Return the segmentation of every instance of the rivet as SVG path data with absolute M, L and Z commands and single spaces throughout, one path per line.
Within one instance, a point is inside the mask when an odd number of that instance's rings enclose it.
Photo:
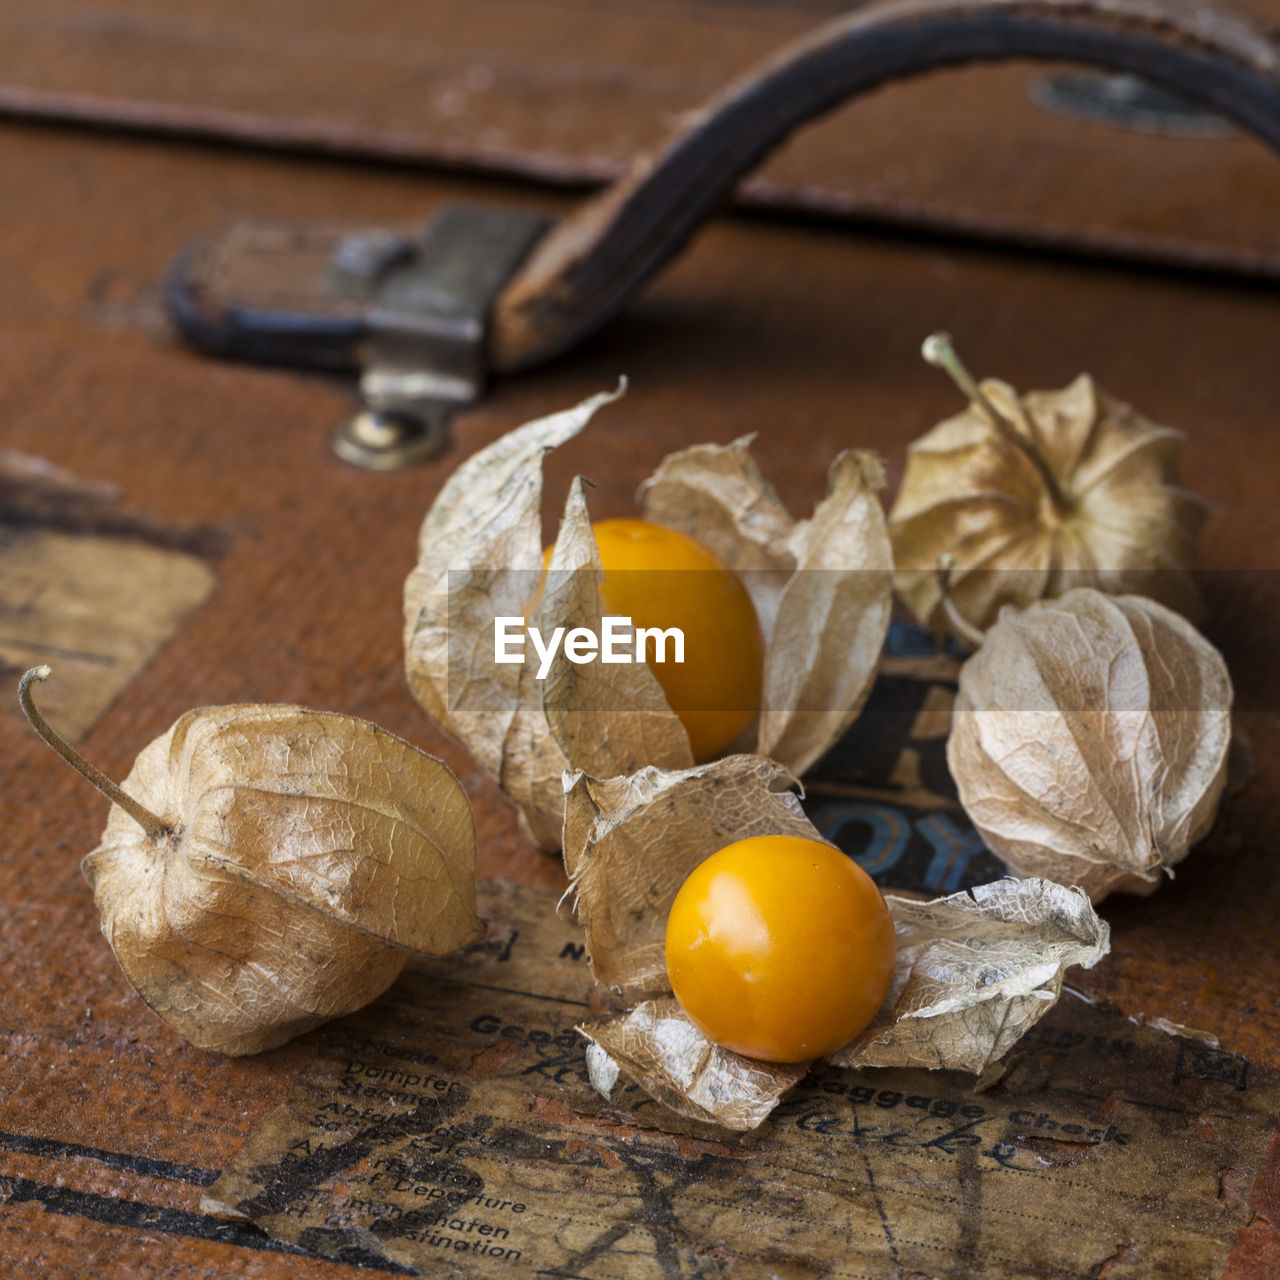
M 443 415 L 365 407 L 340 424 L 330 442 L 334 453 L 345 462 L 369 470 L 392 471 L 428 461 L 440 455 L 448 446 L 447 426 Z

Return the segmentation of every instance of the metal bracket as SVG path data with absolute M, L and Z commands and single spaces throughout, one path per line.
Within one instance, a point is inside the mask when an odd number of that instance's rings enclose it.
M 438 455 L 448 444 L 448 423 L 455 409 L 475 401 L 483 391 L 486 375 L 487 322 L 492 303 L 550 220 L 542 215 L 525 211 L 455 205 L 442 208 L 417 240 L 388 231 L 358 232 L 339 243 L 330 264 L 329 279 L 336 292 L 367 299 L 364 337 L 359 347 L 361 410 L 339 426 L 331 442 L 337 455 L 354 464 L 380 470 L 396 469 Z
M 421 231 L 333 228 L 311 223 L 237 224 L 215 240 L 191 245 L 175 262 L 165 287 L 168 309 L 184 339 L 209 354 L 264 363 L 359 372 L 363 407 L 337 429 L 332 446 L 345 461 L 387 471 L 432 457 L 446 447 L 451 413 L 481 395 L 490 363 L 490 314 L 495 300 L 552 220 L 537 212 L 499 207 L 444 205 Z

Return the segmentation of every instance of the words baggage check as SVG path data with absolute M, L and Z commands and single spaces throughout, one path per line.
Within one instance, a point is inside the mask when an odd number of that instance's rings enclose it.
M 1009 1275 L 1080 1274 L 1218 1274 L 1240 1226 L 1280 1100 L 1278 1075 L 1196 1038 L 1138 1024 L 1069 993 L 984 1080 L 949 1072 L 815 1068 L 760 1130 L 741 1136 L 689 1125 L 630 1087 L 606 1102 L 589 1088 L 579 1025 L 607 1009 L 606 995 L 593 986 L 579 932 L 545 892 L 489 884 L 480 898 L 490 937 L 460 957 L 420 962 L 377 1005 L 324 1031 L 317 1056 L 295 1082 L 286 1104 L 265 1122 L 205 1196 L 204 1209 L 248 1218 L 281 1241 L 336 1258 L 452 1276 L 499 1274 L 590 1278 L 756 1276 L 882 1278 L 932 1273 L 946 1260 L 965 1260 Z

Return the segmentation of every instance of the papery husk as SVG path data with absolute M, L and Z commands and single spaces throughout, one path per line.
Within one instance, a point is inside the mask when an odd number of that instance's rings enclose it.
M 234 1055 L 257 1053 L 371 1001 L 392 983 L 414 950 L 439 956 L 476 940 L 485 930 L 476 915 L 474 826 L 468 798 L 446 766 L 385 731 L 353 717 L 286 706 L 242 705 L 190 711 L 142 751 L 121 789 L 163 821 L 167 831 L 153 839 L 122 809 L 113 805 L 100 845 L 81 864 L 101 913 L 103 931 L 137 994 L 168 1024 L 197 1047 Z
M 530 664 L 499 664 L 472 659 L 471 646 L 491 653 L 494 617 L 523 615 L 535 599 L 542 572 L 542 455 L 578 435 L 597 411 L 623 395 L 625 383 L 614 393 L 597 395 L 564 412 L 534 421 L 506 434 L 462 463 L 446 482 L 425 518 L 419 537 L 418 561 L 405 582 L 405 665 L 412 692 L 429 715 L 463 743 L 480 766 L 517 803 L 526 832 L 542 847 L 558 848 L 562 823 L 562 772 L 571 765 L 552 732 L 544 710 L 542 689 Z
M 570 410 L 531 422 L 509 433 L 463 462 L 446 482 L 426 516 L 419 535 L 417 563 L 406 580 L 404 598 L 406 671 L 413 694 L 430 716 L 466 744 L 475 761 L 499 782 L 507 761 L 507 739 L 519 707 L 530 700 L 522 686 L 527 666 L 482 663 L 459 668 L 456 641 L 463 636 L 491 646 L 493 617 L 522 615 L 536 592 L 542 569 L 542 455 L 580 433 L 596 411 L 618 398 L 620 392 L 595 396 Z M 537 717 L 528 718 L 525 733 L 541 737 Z M 523 778 L 509 770 L 509 784 L 518 789 Z M 451 637 L 455 643 L 451 670 Z
M 699 444 L 665 457 L 640 490 L 644 519 L 685 533 L 710 549 L 739 574 L 752 599 L 764 636 L 772 635 L 780 595 L 797 564 L 790 543 L 796 523 L 749 452 L 755 435 L 748 435 L 726 446 Z
M 494 617 L 536 614 L 544 635 L 554 626 L 600 628 L 599 562 L 580 481 L 571 490 L 549 567 L 545 599 L 540 599 L 542 455 L 579 432 L 597 410 L 616 396 L 598 396 L 569 411 L 520 428 L 469 459 L 446 485 L 422 527 L 418 565 L 405 583 L 406 667 L 412 689 L 428 713 L 456 736 L 520 808 L 525 829 L 545 848 L 560 848 L 563 819 L 562 770 L 614 777 L 650 765 L 671 770 L 693 765 L 687 734 L 645 664 L 571 664 L 560 651 L 545 682 L 536 681 L 530 664 L 489 665 L 474 656 L 491 650 Z M 784 510 L 741 440 L 730 446 L 699 446 L 665 458 L 644 489 L 646 518 L 691 535 L 741 573 L 767 639 L 757 746 L 798 772 L 822 755 L 852 723 L 870 691 L 888 625 L 892 593 L 892 550 L 877 492 L 884 482 L 880 463 L 871 453 L 842 453 L 831 467 L 828 494 L 809 521 L 797 522 Z
M 986 843 L 1014 872 L 1081 886 L 1095 902 L 1116 890 L 1148 894 L 1211 828 L 1227 777 L 1232 689 L 1223 657 L 1183 617 L 1151 600 L 1080 589 L 1023 610 L 1006 608 L 978 651 L 961 669 L 946 757 L 962 804 Z
M 850 727 L 869 695 L 888 630 L 892 603 L 892 552 L 885 518 L 876 493 L 884 484 L 883 466 L 874 454 L 850 451 L 840 455 L 830 468 L 829 493 L 809 521 L 796 525 L 789 542 L 797 568 L 783 589 L 767 645 L 757 752 L 779 760 L 800 775 L 826 752 Z
M 989 628 L 1005 604 L 1025 606 L 1041 598 L 1054 598 L 1074 587 L 1092 587 L 1109 593 L 1150 595 L 1194 620 L 1204 611 L 1191 574 L 1197 564 L 1204 505 L 1180 485 L 1178 467 L 1182 435 L 1150 421 L 1100 388 L 1084 373 L 1063 389 L 1020 395 L 1005 382 L 988 378 L 979 387 L 1011 431 L 1042 459 L 1066 502 L 1060 511 L 1030 454 L 1006 437 L 979 403 L 940 423 L 909 447 L 903 479 L 890 515 L 897 589 L 921 622 L 938 632 L 951 628 L 936 570 L 941 559 L 952 564 L 947 585 L 956 612 L 979 632 Z
M 667 703 L 661 686 L 647 663 L 609 664 L 598 662 L 572 663 L 561 648 L 557 653 L 542 689 L 542 704 L 551 734 L 572 768 L 606 776 L 630 773 L 653 761 L 672 769 L 694 764 L 687 732 Z M 585 627 L 599 634 L 604 609 L 600 592 L 604 573 L 586 506 L 581 478 L 574 480 L 548 568 L 545 595 L 540 616 L 544 635 L 557 626 Z
M 1003 1055 L 1060 997 L 1065 970 L 1074 964 L 1089 969 L 1109 952 L 1109 927 L 1093 910 L 1085 892 L 1040 879 L 1003 880 L 928 902 L 885 895 L 895 926 L 898 947 L 894 977 L 885 1004 L 871 1026 L 825 1061 L 844 1067 L 901 1067 L 960 1070 L 980 1074 Z
M 634 1008 L 578 1028 L 593 1044 L 587 1055 L 592 1082 L 608 1098 L 623 1076 L 681 1116 L 744 1130 L 760 1124 L 809 1064 L 775 1064 L 748 1059 L 711 1043 L 672 999 L 664 961 L 665 924 L 679 887 L 698 863 L 734 841 L 773 833 L 822 840 L 789 789 L 794 780 L 772 760 L 740 755 L 680 773 L 647 768 L 633 777 L 601 780 L 578 775 L 566 776 L 565 859 L 576 916 L 586 930 L 588 957 L 595 977 Z M 867 1030 L 827 1060 L 839 1065 L 928 1067 L 982 1072 L 1057 1001 L 1066 967 L 1094 965 L 1109 950 L 1109 931 L 1082 893 L 1044 880 L 1005 881 L 928 903 L 886 895 L 899 940 L 894 979 L 882 1010 Z
M 715 551 L 742 575 L 757 611 L 766 645 L 756 750 L 801 775 L 834 744 L 853 723 L 869 695 L 888 630 L 892 601 L 893 555 L 886 520 L 877 494 L 884 484 L 883 465 L 873 452 L 851 450 L 840 453 L 829 468 L 828 493 L 808 521 L 794 522 L 749 455 L 750 436 L 726 446 L 700 445 L 667 457 L 642 488 L 645 517 L 683 532 Z
M 809 1063 L 776 1064 L 755 1061 L 714 1044 L 689 1020 L 674 997 L 646 1000 L 623 1015 L 579 1028 L 589 1041 L 586 1055 L 589 1079 L 600 1094 L 610 1100 L 624 1077 L 638 1082 L 647 1094 L 679 1116 L 739 1131 L 751 1130 L 763 1122 L 785 1094 L 807 1074 Z
M 754 836 L 779 834 L 818 838 L 795 794 L 796 779 L 777 762 L 756 755 L 737 755 L 677 772 L 648 767 L 630 776 L 598 780 L 581 773 L 566 775 L 564 856 L 576 917 L 585 929 L 589 961 L 597 981 L 631 998 L 670 992 L 665 962 L 666 917 L 677 892 L 696 866 L 729 843 Z

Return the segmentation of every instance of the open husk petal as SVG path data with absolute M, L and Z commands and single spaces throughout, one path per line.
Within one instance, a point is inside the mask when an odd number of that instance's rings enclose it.
M 808 521 L 795 526 L 789 542 L 797 564 L 779 599 L 775 623 L 767 644 L 757 751 L 778 760 L 797 773 L 803 773 L 839 739 L 861 711 L 872 686 L 889 625 L 892 600 L 892 552 L 886 520 L 877 495 L 884 483 L 883 468 L 875 454 L 848 450 L 831 465 L 828 494 Z
M 1003 880 L 927 903 L 886 895 L 897 936 L 898 950 L 894 978 L 884 1006 L 870 1028 L 826 1060 L 841 1067 L 914 1067 L 964 1070 L 978 1074 L 1000 1057 L 1059 999 L 1065 969 L 1075 964 L 1090 969 L 1109 951 L 1109 927 L 1093 910 L 1084 891 L 1041 880 Z
M 663 957 L 667 916 L 682 883 L 702 860 L 734 841 L 773 833 L 821 839 L 789 789 L 794 781 L 777 763 L 759 756 L 738 756 L 673 774 L 650 768 L 630 777 L 599 780 L 578 774 L 566 776 L 565 858 L 576 915 L 586 930 L 589 960 L 596 978 L 636 1007 L 579 1029 L 593 1043 L 589 1055 L 593 1081 L 609 1097 L 622 1075 L 681 1115 L 738 1128 L 755 1127 L 803 1073 L 804 1065 L 753 1062 L 711 1044 L 672 1000 Z M 981 1072 L 1051 1007 L 1060 994 L 1063 971 L 1072 964 L 1091 966 L 1107 953 L 1110 935 L 1083 892 L 1042 880 L 1006 881 L 929 903 L 888 896 L 899 944 L 894 980 L 881 1012 L 866 1032 L 829 1060 L 841 1066 L 907 1065 Z
M 805 1076 L 809 1063 L 778 1064 L 755 1061 L 713 1044 L 685 1015 L 676 1001 L 670 997 L 645 1001 L 623 1015 L 580 1028 L 589 1041 L 587 1060 L 591 1083 L 605 1098 L 611 1098 L 622 1076 L 640 1082 L 644 1091 L 678 1115 L 740 1131 L 753 1129 L 765 1120 L 784 1094 Z
M 748 437 L 727 446 L 700 445 L 666 458 L 643 488 L 646 517 L 679 529 L 715 551 L 741 574 L 755 605 L 766 644 L 757 750 L 800 774 L 831 747 L 855 719 L 871 689 L 888 626 L 893 590 L 891 541 L 878 494 L 884 483 L 883 468 L 875 454 L 859 450 L 842 453 L 830 467 L 828 493 L 809 520 L 797 523 L 788 514 L 750 456 Z
M 665 922 L 680 886 L 696 866 L 728 843 L 758 835 L 785 834 L 812 837 L 815 832 L 792 789 L 796 780 L 778 763 L 759 756 L 733 756 L 681 771 L 646 768 L 630 776 L 600 780 L 579 773 L 566 776 L 565 861 L 576 918 L 585 928 L 589 958 L 596 980 L 631 997 L 670 992 L 665 962 Z
M 427 713 L 464 743 L 478 763 L 493 779 L 501 781 L 505 746 L 520 702 L 522 666 L 491 662 L 494 616 L 521 616 L 535 594 L 542 567 L 542 456 L 579 433 L 599 409 L 619 398 L 620 392 L 597 395 L 567 411 L 521 426 L 462 463 L 445 484 L 426 517 L 419 535 L 418 562 L 406 580 L 404 600 L 406 671 L 412 691 Z
M 520 807 L 524 827 L 544 848 L 558 847 L 563 821 L 562 770 L 602 777 L 631 773 L 647 764 L 675 771 L 693 764 L 687 733 L 645 663 L 571 663 L 561 649 L 541 682 L 525 664 L 492 662 L 495 618 L 536 615 L 543 635 L 580 626 L 598 633 L 601 615 L 600 562 L 580 480 L 572 486 L 543 593 L 540 589 L 542 455 L 575 435 L 611 396 L 598 396 L 567 412 L 524 426 L 468 460 L 448 483 L 422 526 L 418 565 L 405 583 L 406 663 L 411 687 L 425 709 L 470 749 L 477 761 Z M 884 482 L 879 460 L 869 453 L 843 453 L 831 468 L 829 492 L 808 522 L 794 522 L 761 474 L 744 439 L 728 446 L 698 445 L 666 458 L 644 487 L 645 517 L 688 534 L 718 554 L 743 577 L 766 640 L 757 746 L 795 771 L 808 766 L 835 742 L 859 712 L 871 688 L 888 624 L 892 587 L 890 541 L 877 492 Z
M 82 863 L 101 913 L 103 931 L 137 993 L 171 1026 L 199 1047 L 235 1054 L 256 1053 L 374 999 L 395 979 L 413 950 L 440 955 L 476 940 L 484 930 L 475 913 L 475 835 L 469 801 L 445 765 L 364 720 L 294 707 L 244 705 L 191 711 L 141 752 L 122 789 L 166 823 L 166 833 L 154 839 L 118 806 L 112 808 L 100 845 Z
M 566 658 L 563 647 L 556 655 L 543 686 L 543 703 L 550 731 L 572 768 L 605 777 L 629 773 L 647 764 L 677 769 L 694 764 L 686 730 L 667 702 L 663 690 L 647 663 L 608 664 L 599 662 L 575 663 Z M 543 635 L 560 625 L 567 631 L 581 626 L 599 635 L 603 610 L 600 592 L 603 569 L 587 511 L 581 478 L 574 480 L 549 565 L 541 617 Z
M 502 789 L 517 805 L 522 829 L 541 849 L 559 848 L 563 823 L 563 775 L 570 765 L 551 730 L 543 703 L 541 685 L 535 680 L 532 666 L 519 667 L 516 709 L 504 739 L 497 780 Z
M 790 541 L 796 524 L 749 452 L 754 436 L 745 436 L 726 446 L 699 444 L 664 458 L 640 491 L 645 519 L 685 533 L 710 549 L 738 573 L 751 597 L 766 642 L 772 634 L 779 596 L 797 565 Z

